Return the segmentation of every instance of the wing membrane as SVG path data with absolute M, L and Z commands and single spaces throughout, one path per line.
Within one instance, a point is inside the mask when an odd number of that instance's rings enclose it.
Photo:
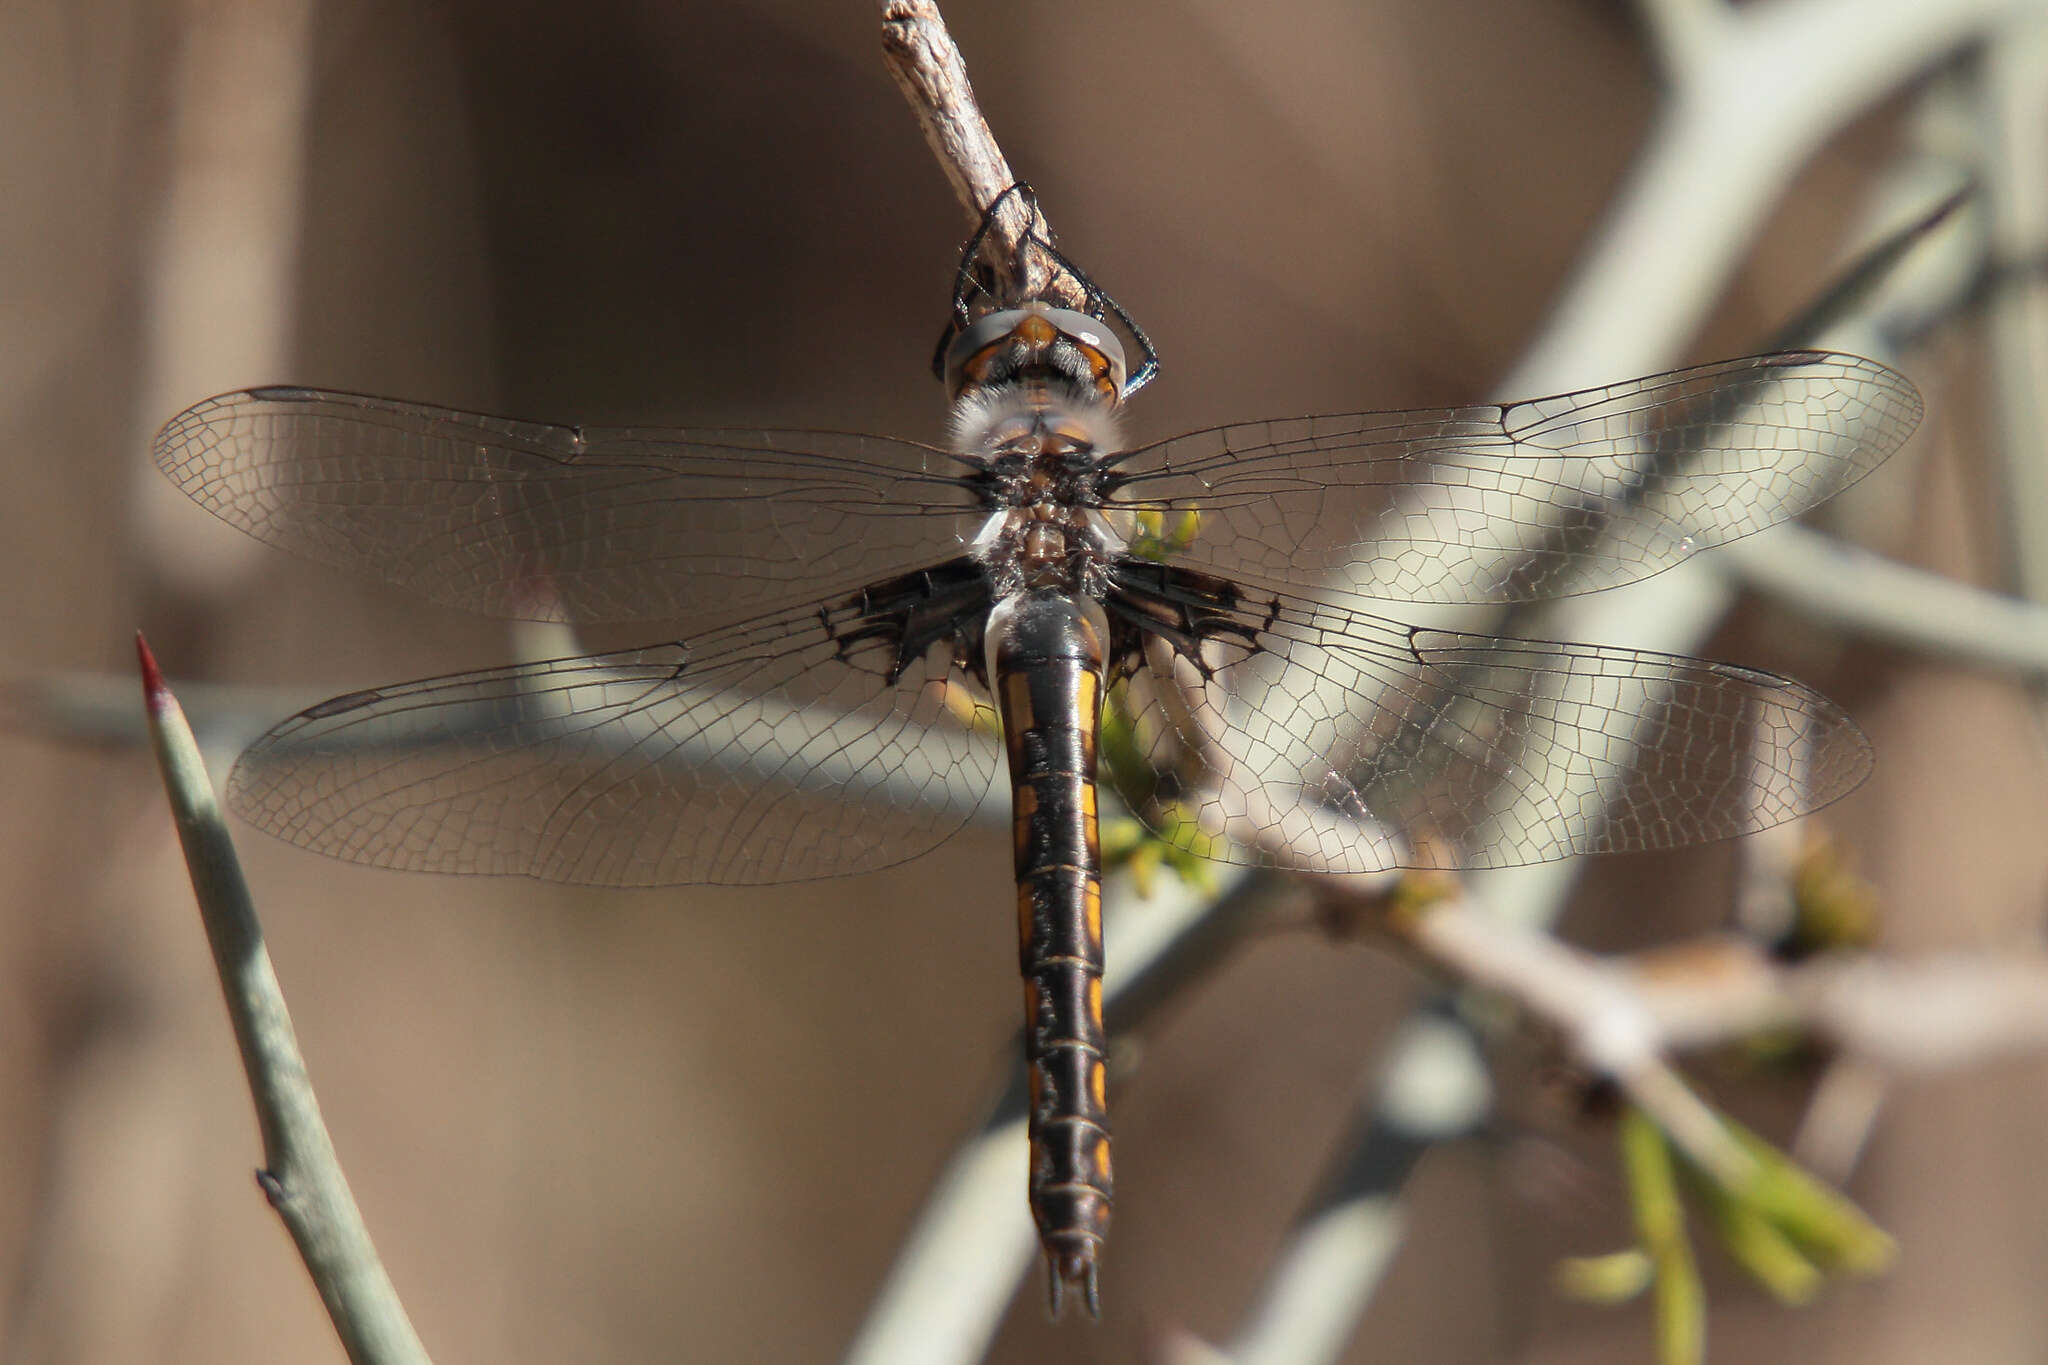
M 950 477 L 959 463 L 945 453 L 912 442 L 836 433 L 725 429 L 675 430 L 551 426 L 333 392 L 274 388 L 227 394 L 197 405 L 166 424 L 155 440 L 156 461 L 173 482 L 215 515 L 271 545 L 419 592 L 434 601 L 495 615 L 582 621 L 676 620 L 695 615 L 728 620 L 832 594 L 956 554 L 973 512 L 972 496 Z
M 757 884 L 872 870 L 919 855 L 958 830 L 987 791 L 997 760 L 992 713 L 938 644 L 901 668 L 888 639 L 848 635 L 814 610 L 755 620 L 695 642 L 472 672 L 351 694 L 319 705 L 279 725 L 242 755 L 228 783 L 231 806 L 262 829 L 316 852 L 374 866 L 437 872 L 515 874 L 590 885 Z
M 1332 596 L 1434 603 L 1522 601 L 1617 586 L 1667 569 L 1692 553 L 1796 516 L 1866 474 L 1901 445 L 1920 420 L 1921 400 L 1907 379 L 1874 362 L 1847 355 L 1795 352 L 1746 358 L 1510 406 L 1301 418 L 1214 428 L 1146 447 L 1119 461 L 1124 483 L 1114 499 L 1127 539 L 1145 534 L 1138 514 L 1200 513 L 1183 557 L 1198 568 L 1276 589 L 1313 581 Z
M 1583 854 L 1672 848 L 1752 833 L 1810 812 L 1852 790 L 1870 770 L 1870 746 L 1841 709 L 1798 683 L 1754 670 L 1682 656 L 1413 628 L 1396 621 L 1279 595 L 1236 601 L 1169 569 L 1126 573 L 1116 596 L 1126 617 L 1155 615 L 1165 602 L 1202 625 L 1170 646 L 1180 662 L 1173 680 L 1136 674 L 1127 686 L 1145 761 L 1172 774 L 1159 792 L 1234 838 L 1233 860 L 1347 872 L 1403 867 L 1472 868 L 1527 864 Z M 1171 812 L 1163 802 L 1148 817 L 1171 835 Z

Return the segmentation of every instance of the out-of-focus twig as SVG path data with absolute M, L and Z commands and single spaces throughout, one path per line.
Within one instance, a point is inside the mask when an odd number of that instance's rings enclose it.
M 1890 230 L 1839 274 L 1819 296 L 1780 327 L 1764 345 L 1767 350 L 1799 349 L 1813 344 L 1814 339 L 1873 317 L 1872 302 L 1883 293 L 1894 292 L 1906 258 L 1924 250 L 1943 230 L 1963 219 L 1965 208 L 1977 198 L 1974 184 L 1962 183 L 1911 221 Z
M 308 0 L 181 0 L 172 51 L 172 93 L 163 206 L 153 217 L 138 424 L 145 433 L 194 397 L 234 383 L 271 382 L 284 376 L 293 337 L 306 160 L 304 112 L 312 77 L 313 4 Z M 196 592 L 214 591 L 246 574 L 258 561 L 255 542 L 220 530 L 144 464 L 137 469 L 138 527 L 154 578 Z
M 1350 1340 L 1379 1274 L 1398 1251 L 1405 1225 L 1400 1196 L 1414 1165 L 1432 1146 L 1466 1137 L 1482 1125 L 1491 1109 L 1492 1087 L 1478 1037 L 1444 994 L 1412 1013 L 1388 1045 L 1357 1128 L 1340 1147 L 1345 1154 L 1327 1184 L 1297 1222 L 1269 1279 L 1270 1290 L 1230 1339 L 1226 1355 L 1209 1351 L 1190 1339 L 1176 1344 L 1170 1360 L 1227 1361 L 1240 1365 L 1283 1365 L 1336 1358 Z
M 2010 530 L 2014 588 L 2029 600 L 2048 603 L 2048 14 L 2038 10 L 1987 48 L 1983 64 L 1985 163 L 1983 171 L 1990 219 L 1990 264 L 1996 283 L 1987 318 L 1991 355 L 1991 392 L 2005 496 L 2001 501 Z
M 1949 954 L 1906 960 L 1874 952 L 1826 954 L 1800 964 L 1782 964 L 1748 938 L 1710 937 L 1626 958 L 1604 959 L 1532 930 L 1504 928 L 1475 906 L 1456 898 L 1385 920 L 1391 931 L 1461 980 L 1500 993 L 1558 1031 L 1579 1062 L 1619 1084 L 1708 1170 L 1719 1157 L 1709 1148 L 1688 1144 L 1683 1113 L 1638 1094 L 1638 1081 L 1676 1054 L 1786 1028 L 1810 1033 L 1871 1063 L 1904 1072 L 1938 1070 L 2048 1047 L 2048 954 Z
M 358 1365 L 426 1365 L 428 1358 L 373 1248 L 324 1125 L 253 905 L 190 728 L 141 637 L 137 637 L 150 730 L 257 1113 L 265 1156 L 258 1182 L 294 1239 L 351 1361 Z
M 848 1365 L 953 1365 L 982 1359 L 1021 1280 L 1037 1256 L 1037 1236 L 1018 1184 L 1028 1165 L 1027 1115 L 1007 1092 L 975 1134 L 958 1144 L 929 1193 L 843 1360 Z
M 1855 1167 L 1893 1086 L 1892 1077 L 1885 1069 L 1858 1056 L 1837 1057 L 1822 1074 L 1807 1105 L 1791 1148 L 1793 1158 L 1823 1177 L 1842 1184 Z
M 1722 19 L 1703 30 L 1710 40 L 1686 46 L 1688 65 L 1666 71 L 1668 93 L 1657 126 L 1576 276 L 1502 391 L 1514 394 L 1557 392 L 1666 365 L 1719 296 L 1774 201 L 1818 146 L 1857 113 L 1991 27 L 2030 8 L 2021 0 L 1933 0 L 1907 5 L 1870 6 L 1859 0 L 1778 0 L 1723 10 Z
M 1421 909 L 1387 916 L 1385 923 L 1401 939 L 1463 983 L 1499 992 L 1560 1032 L 1573 1054 L 1594 1072 L 1615 1082 L 1696 1164 L 1728 1183 L 1740 1184 L 1752 1163 L 1710 1110 L 1674 1073 L 1657 1019 L 1632 980 L 1600 960 L 1535 929 L 1506 923 L 1461 897 L 1453 897 Z
M 2012 670 L 2035 681 L 2048 675 L 2048 605 L 1994 593 L 1898 562 L 1807 528 L 1787 525 L 1755 540 L 1735 542 L 1709 552 L 1710 561 L 1725 567 L 1747 587 L 1769 593 L 1774 600 L 1850 634 L 1910 648 L 1951 663 Z
M 0 730 L 62 744 L 140 746 L 150 741 L 147 717 L 135 714 L 132 678 L 101 672 L 69 671 L 0 684 Z M 234 752 L 274 720 L 334 695 L 334 690 L 184 682 L 178 686 L 185 713 L 207 752 Z

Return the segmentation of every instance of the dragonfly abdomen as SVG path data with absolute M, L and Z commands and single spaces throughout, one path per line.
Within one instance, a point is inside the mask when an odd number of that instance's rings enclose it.
M 1000 699 L 1012 781 L 1021 968 L 1025 981 L 1025 1044 L 1030 1090 L 1031 1204 L 1048 1260 L 1051 1303 L 1056 1315 L 1064 1286 L 1078 1290 L 1093 1313 L 1098 1300 L 1096 1259 L 1110 1222 L 1112 1187 L 1101 996 L 1103 960 L 1099 848 L 1095 783 L 1096 738 L 1103 692 L 1107 627 L 1102 608 L 1093 599 L 1037 589 L 1000 602 L 989 622 L 990 671 Z

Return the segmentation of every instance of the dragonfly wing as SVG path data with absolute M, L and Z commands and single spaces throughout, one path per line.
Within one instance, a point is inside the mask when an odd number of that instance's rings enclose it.
M 1901 445 L 1920 420 L 1921 400 L 1908 380 L 1871 360 L 1829 353 L 1795 352 L 1751 357 L 1503 407 L 1313 417 L 1220 427 L 1152 445 L 1122 458 L 1112 520 L 1142 550 L 1147 538 L 1180 537 L 1166 548 L 1205 570 L 1276 589 L 1316 579 L 1327 596 L 1433 603 L 1511 602 L 1617 586 L 1663 571 L 1691 554 L 1798 515 L 1868 473 Z
M 949 640 L 908 652 L 850 603 L 847 609 L 785 612 L 683 643 L 465 673 L 351 694 L 316 706 L 276 727 L 241 757 L 228 783 L 232 807 L 264 830 L 319 853 L 381 867 L 453 873 L 522 874 L 552 881 L 615 886 L 773 883 L 882 868 L 923 853 L 960 828 L 989 789 L 999 753 L 992 710 L 958 667 Z
M 917 443 L 849 434 L 759 430 L 671 430 L 551 426 L 320 390 L 272 388 L 221 395 L 172 418 L 155 438 L 155 457 L 169 478 L 210 512 L 269 544 L 417 592 L 434 601 L 494 615 L 582 622 L 735 618 L 845 591 L 882 576 L 953 557 L 972 530 L 973 496 L 954 479 L 955 458 Z
M 1219 581 L 1162 566 L 1125 566 L 1111 600 L 1118 618 L 1155 638 L 1148 665 L 1127 666 L 1134 753 L 1156 770 L 1148 820 L 1164 834 L 1189 815 L 1234 841 L 1232 860 L 1345 873 L 1399 867 L 1474 868 L 1535 863 L 1584 854 L 1674 848 L 1751 833 L 1811 812 L 1854 789 L 1871 768 L 1869 744 L 1840 708 L 1796 682 L 1732 664 L 1610 647 L 1517 640 L 1414 627 L 1364 613 L 1275 594 L 1246 597 Z

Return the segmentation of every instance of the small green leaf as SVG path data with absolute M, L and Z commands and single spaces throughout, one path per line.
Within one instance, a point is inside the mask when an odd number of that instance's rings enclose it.
M 1657 1356 L 1660 1365 L 1697 1365 L 1704 1357 L 1705 1335 L 1704 1292 L 1688 1238 L 1671 1149 L 1662 1131 L 1632 1104 L 1623 1111 L 1620 1128 L 1621 1152 L 1641 1247 L 1653 1266 Z
M 1169 527 L 1164 510 L 1148 509 L 1138 511 L 1133 518 L 1133 532 L 1125 539 L 1129 552 L 1137 557 L 1155 561 L 1167 560 L 1184 552 L 1199 536 L 1201 515 L 1198 509 L 1188 508 L 1181 511 L 1176 522 Z
M 1695 1186 L 1725 1250 L 1741 1269 L 1782 1304 L 1799 1307 L 1817 1295 L 1824 1278 L 1822 1270 L 1804 1255 L 1797 1244 L 1754 1207 L 1733 1196 L 1728 1190 L 1692 1172 Z
M 1604 1255 L 1564 1258 L 1557 1263 L 1553 1275 L 1554 1286 L 1561 1294 L 1581 1301 L 1610 1306 L 1626 1302 L 1639 1295 L 1652 1281 L 1655 1266 L 1652 1260 L 1639 1246 Z
M 1852 1203 L 1754 1133 L 1729 1120 L 1728 1128 L 1758 1164 L 1746 1187 L 1728 1192 L 1748 1204 L 1792 1241 L 1821 1270 L 1866 1277 L 1887 1271 L 1897 1257 L 1896 1241 Z

